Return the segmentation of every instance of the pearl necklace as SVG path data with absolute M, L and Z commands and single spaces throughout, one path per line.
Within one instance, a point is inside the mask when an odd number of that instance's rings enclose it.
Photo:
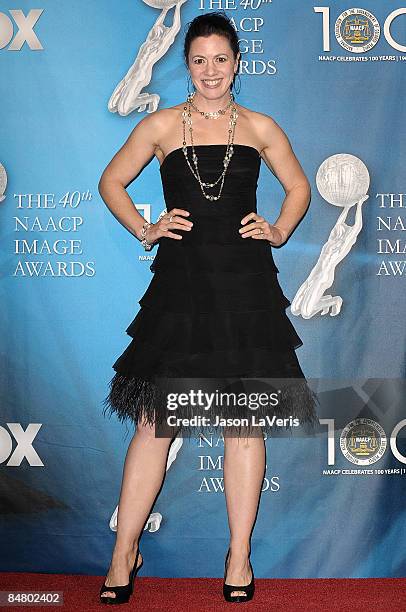
M 225 114 L 226 111 L 232 103 L 233 99 L 232 95 L 230 95 L 230 100 L 224 109 L 219 109 L 218 111 L 212 112 L 208 112 L 200 111 L 194 103 L 193 101 L 196 93 L 196 91 L 192 92 L 194 93 L 189 94 L 188 99 L 188 100 L 193 108 L 203 116 L 207 119 L 212 119 L 210 118 L 216 119 Z
M 193 175 L 199 183 L 202 192 L 205 198 L 211 201 L 220 199 L 224 183 L 226 173 L 234 151 L 233 145 L 235 129 L 238 115 L 236 107 L 233 100 L 233 95 L 230 91 L 230 104 L 234 104 L 231 109 L 228 133 L 228 139 L 226 151 L 223 162 L 224 169 L 215 182 L 211 183 L 207 183 L 202 181 L 198 167 L 198 157 L 195 152 L 193 140 L 193 132 L 191 114 L 191 105 L 190 94 L 187 99 L 188 105 L 184 109 L 182 113 L 183 133 L 183 144 L 182 149 L 187 163 Z M 188 123 L 190 132 L 192 151 L 193 168 L 189 160 L 186 142 L 186 123 Z M 221 179 L 221 184 L 217 196 L 206 194 L 204 187 L 214 187 Z

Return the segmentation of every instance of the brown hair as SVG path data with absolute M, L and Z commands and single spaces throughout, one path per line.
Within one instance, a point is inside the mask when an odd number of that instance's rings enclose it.
M 238 37 L 235 29 L 229 17 L 222 11 L 217 11 L 199 15 L 186 25 L 188 28 L 186 32 L 184 43 L 184 57 L 187 68 L 188 66 L 188 57 L 191 43 L 196 37 L 203 36 L 208 36 L 212 34 L 217 34 L 224 37 L 228 40 L 234 56 L 234 61 L 236 58 L 239 51 L 240 53 Z

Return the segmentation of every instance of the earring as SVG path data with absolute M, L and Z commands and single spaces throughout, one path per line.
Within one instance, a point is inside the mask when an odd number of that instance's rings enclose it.
M 233 80 L 233 85 L 235 94 L 238 95 L 240 93 L 241 89 L 241 81 L 240 76 L 237 72 Z M 235 87 L 235 82 L 237 76 L 239 80 L 239 87 L 237 92 L 237 89 Z
M 189 95 L 193 92 L 190 92 L 190 85 L 191 81 L 190 74 L 189 72 L 187 79 L 187 90 Z M 196 89 L 194 86 L 194 91 L 196 91 Z

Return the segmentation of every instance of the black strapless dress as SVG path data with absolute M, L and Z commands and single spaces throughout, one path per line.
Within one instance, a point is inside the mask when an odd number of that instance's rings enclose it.
M 255 414 L 258 419 L 266 415 L 298 418 L 301 424 L 315 425 L 317 396 L 309 387 L 294 351 L 303 344 L 285 311 L 291 303 L 283 293 L 277 279 L 278 269 L 273 260 L 271 244 L 267 241 L 240 237 L 241 218 L 253 211 L 257 212 L 256 192 L 261 160 L 258 150 L 250 145 L 234 144 L 234 153 L 230 161 L 220 200 L 209 201 L 203 195 L 199 184 L 190 171 L 181 148 L 173 150 L 164 159 L 160 171 L 167 211 L 176 207 L 190 211 L 189 219 L 194 223 L 192 231 L 172 230 L 183 236 L 182 240 L 161 237 L 151 268 L 154 274 L 148 287 L 139 301 L 141 308 L 125 331 L 133 340 L 112 366 L 116 373 L 112 379 L 108 396 L 104 399 L 105 411 L 114 412 L 123 423 L 128 419 L 136 424 L 141 416 L 149 424 L 161 423 L 167 413 L 163 403 L 162 380 L 175 379 L 201 382 L 200 388 L 232 389 L 242 379 L 265 378 L 283 378 L 287 385 L 277 385 L 281 393 L 278 405 L 272 408 L 258 407 Z M 227 145 L 195 145 L 202 181 L 213 182 L 219 175 Z M 197 413 L 188 406 L 182 408 L 181 417 Z M 206 188 L 206 192 L 217 196 L 219 183 L 213 188 Z M 263 429 L 271 432 L 275 427 L 267 422 Z M 234 406 L 232 415 L 241 416 L 239 408 Z M 192 152 L 190 145 L 188 151 L 190 161 Z M 266 389 L 262 386 L 257 389 L 262 392 Z

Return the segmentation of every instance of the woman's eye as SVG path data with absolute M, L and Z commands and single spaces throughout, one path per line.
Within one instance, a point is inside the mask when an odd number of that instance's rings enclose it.
M 196 58 L 194 61 L 195 64 L 199 64 L 203 62 L 204 60 L 201 58 Z M 227 58 L 225 57 L 219 57 L 221 58 L 216 58 L 221 62 L 219 63 L 223 63 L 227 61 Z

